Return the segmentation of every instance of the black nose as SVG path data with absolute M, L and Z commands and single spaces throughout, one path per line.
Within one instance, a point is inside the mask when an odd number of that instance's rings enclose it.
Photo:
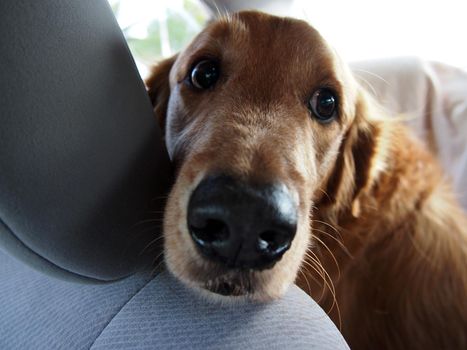
M 253 185 L 245 183 L 225 175 L 210 176 L 203 180 L 193 192 L 189 201 L 187 219 L 188 227 L 192 238 L 202 254 L 212 260 L 219 261 L 231 268 L 263 269 L 272 267 L 290 247 L 296 231 L 297 223 L 297 206 L 286 186 L 281 184 L 271 185 Z

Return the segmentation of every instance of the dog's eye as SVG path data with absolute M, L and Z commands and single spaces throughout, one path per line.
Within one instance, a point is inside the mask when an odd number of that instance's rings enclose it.
M 219 68 L 217 63 L 213 61 L 209 60 L 203 60 L 196 64 L 192 69 L 190 75 L 190 81 L 192 85 L 196 88 L 201 89 L 207 89 L 211 87 L 215 84 L 219 77 Z
M 337 111 L 337 99 L 332 91 L 325 88 L 316 90 L 309 102 L 309 108 L 313 114 L 319 121 L 324 122 L 328 122 L 332 120 L 336 117 Z

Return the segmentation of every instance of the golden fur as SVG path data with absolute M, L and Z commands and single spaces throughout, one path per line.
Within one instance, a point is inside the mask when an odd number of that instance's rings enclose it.
M 294 280 L 328 311 L 353 349 L 467 349 L 467 221 L 437 163 L 421 144 L 398 121 L 382 118 L 376 104 L 356 82 L 349 70 L 315 30 L 305 22 L 253 12 L 242 12 L 210 24 L 183 52 L 156 65 L 147 83 L 156 116 L 164 130 L 167 149 L 176 169 L 176 180 L 167 204 L 164 221 L 165 257 L 169 269 L 181 280 L 198 290 L 207 290 L 209 285 L 228 280 L 239 285 L 239 293 L 260 301 L 280 297 Z M 291 247 L 272 269 L 261 271 L 234 271 L 204 259 L 196 250 L 186 227 L 187 202 L 192 191 L 204 176 L 215 171 L 222 171 L 244 179 L 260 182 L 282 181 L 299 198 L 299 220 L 297 232 Z M 193 64 L 205 57 L 216 58 L 221 64 L 221 77 L 213 90 L 195 91 L 183 83 Z M 307 108 L 307 101 L 316 89 L 325 86 L 337 92 L 339 104 L 338 118 L 330 124 L 322 124 L 314 120 Z

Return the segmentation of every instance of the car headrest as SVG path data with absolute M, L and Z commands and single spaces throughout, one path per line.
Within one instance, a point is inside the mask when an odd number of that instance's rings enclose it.
M 120 278 L 130 274 L 153 258 L 155 253 L 146 248 L 159 233 L 161 225 L 137 225 L 146 220 L 160 223 L 160 200 L 168 189 L 169 164 L 147 94 L 117 23 L 107 1 L 34 1 L 0 1 L 1 50 L 0 61 L 0 248 L 41 270 L 64 278 L 106 281 Z

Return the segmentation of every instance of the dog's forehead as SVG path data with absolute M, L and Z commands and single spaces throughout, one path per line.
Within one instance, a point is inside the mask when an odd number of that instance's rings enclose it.
M 302 20 L 278 17 L 256 12 L 250 11 L 235 14 L 216 21 L 207 26 L 205 30 L 201 32 L 181 55 L 178 66 L 185 72 L 193 62 L 206 57 L 214 57 L 238 66 L 242 66 L 254 71 L 273 71 L 277 74 L 283 73 L 290 77 L 294 72 L 303 76 L 307 72 L 323 76 L 336 76 L 336 62 L 334 52 L 323 39 L 318 31 Z
M 228 44 L 237 48 L 242 48 L 246 51 L 252 50 L 256 55 L 268 53 L 271 54 L 279 54 L 289 58 L 293 56 L 303 58 L 320 55 L 325 56 L 331 55 L 330 54 L 327 44 L 320 35 L 319 32 L 306 22 L 301 20 L 284 17 L 279 17 L 251 11 L 252 12 L 241 12 L 218 22 L 216 29 L 222 33 Z

